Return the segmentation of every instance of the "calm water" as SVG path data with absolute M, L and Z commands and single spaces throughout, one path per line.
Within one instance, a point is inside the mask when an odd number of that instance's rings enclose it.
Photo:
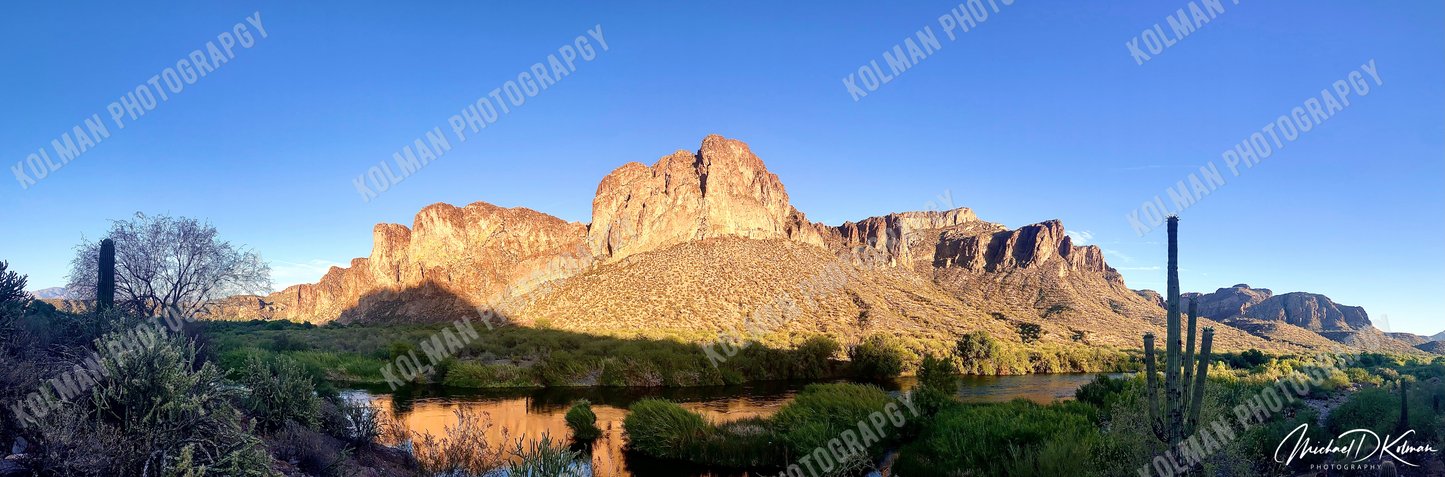
M 555 438 L 567 439 L 569 432 L 563 416 L 575 400 L 585 398 L 592 402 L 599 426 L 605 433 L 589 450 L 595 475 L 603 477 L 652 477 L 656 476 L 737 477 L 756 475 L 745 471 L 694 466 L 682 463 L 654 459 L 625 450 L 621 424 L 627 407 L 641 398 L 658 397 L 676 402 L 715 421 L 724 421 L 756 416 L 769 416 L 810 382 L 796 381 L 776 381 L 730 386 L 690 388 L 611 388 L 475 389 L 432 387 L 404 390 L 389 394 L 385 388 L 356 388 L 343 393 L 354 399 L 369 399 L 405 422 L 413 430 L 443 437 L 445 426 L 457 424 L 454 412 L 459 408 L 487 413 L 494 428 L 505 428 L 513 439 L 524 436 L 530 440 L 546 432 Z M 960 397 L 964 402 L 1003 402 L 1019 398 L 1045 403 L 1058 399 L 1072 398 L 1076 389 L 1093 378 L 1092 373 L 989 377 L 964 377 Z M 890 391 L 911 389 L 917 383 L 912 377 L 875 383 Z

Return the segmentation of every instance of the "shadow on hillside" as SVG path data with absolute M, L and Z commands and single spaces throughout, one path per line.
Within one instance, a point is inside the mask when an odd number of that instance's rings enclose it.
M 367 293 L 358 298 L 357 304 L 342 311 L 336 320 L 344 324 L 359 323 L 376 324 L 431 323 L 452 321 L 468 318 L 474 321 L 482 318 L 482 314 L 466 297 L 453 291 L 454 287 L 429 278 L 422 285 L 398 290 L 380 290 Z M 509 316 L 489 307 L 484 307 L 482 311 L 491 310 L 494 314 L 493 325 L 512 322 Z

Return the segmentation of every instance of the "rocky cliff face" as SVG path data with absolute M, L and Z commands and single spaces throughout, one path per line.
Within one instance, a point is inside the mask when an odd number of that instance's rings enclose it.
M 781 182 L 743 142 L 713 135 L 706 137 L 697 153 L 680 150 L 662 158 L 649 168 L 638 162 L 625 164 L 602 179 L 593 202 L 593 220 L 586 237 L 591 254 L 606 260 L 621 259 L 635 253 L 655 250 L 689 241 L 724 236 L 735 236 L 757 239 L 783 238 L 821 246 L 821 239 L 792 206 Z
M 1248 318 L 1286 322 L 1313 331 L 1355 331 L 1367 329 L 1374 329 L 1363 307 L 1339 305 L 1323 295 L 1300 292 L 1294 292 L 1271 297 L 1249 307 L 1244 314 Z
M 1262 288 L 1252 288 L 1245 284 L 1237 284 L 1231 287 L 1218 289 L 1213 293 L 1206 294 L 1194 293 L 1181 294 L 1184 298 L 1195 297 L 1198 301 L 1198 315 L 1218 320 L 1244 315 L 1253 306 L 1273 296 L 1272 290 Z
M 346 268 L 334 267 L 317 283 L 300 285 L 243 304 L 263 315 L 306 321 L 447 321 L 488 307 L 521 324 L 546 317 L 559 327 L 590 330 L 656 328 L 716 332 L 760 311 L 789 316 L 789 328 L 847 335 L 882 330 L 937 335 L 987 328 L 1007 340 L 1018 323 L 1040 323 L 1046 340 L 1137 346 L 1143 330 L 1162 332 L 1163 312 L 1153 299 L 1130 291 L 1096 246 L 1075 246 L 1060 222 L 1054 219 L 1013 229 L 981 220 L 967 207 L 946 211 L 896 213 L 833 226 L 813 223 L 791 206 L 783 184 L 744 143 L 714 135 L 705 138 L 697 152 L 677 151 L 648 166 L 629 162 L 606 175 L 597 186 L 590 224 L 571 223 L 525 208 L 502 208 L 480 202 L 461 207 L 435 203 L 418 212 L 411 226 L 379 223 L 373 230 L 373 251 Z M 1218 336 L 1222 348 L 1279 347 L 1243 332 L 1223 328 Z M 1350 312 L 1337 308 L 1338 321 L 1322 304 L 1320 323 L 1351 322 Z M 1290 310 L 1303 306 L 1290 302 L 1280 305 Z
M 318 283 L 292 286 L 265 299 L 276 304 L 279 317 L 324 321 L 332 319 L 420 319 L 440 313 L 435 319 L 446 319 L 453 312 L 523 294 L 544 282 L 571 275 L 590 265 L 594 259 L 585 244 L 586 227 L 525 208 L 502 208 L 479 202 L 461 208 L 441 203 L 430 205 L 417 214 L 411 228 L 398 224 L 377 224 L 373 229 L 373 248 L 369 257 L 353 259 L 349 268 L 333 267 Z

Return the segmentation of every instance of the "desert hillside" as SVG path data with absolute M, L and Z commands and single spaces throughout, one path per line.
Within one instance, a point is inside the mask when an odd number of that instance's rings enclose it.
M 695 151 L 678 150 L 648 165 L 633 162 L 619 167 L 599 181 L 590 224 L 572 223 L 526 208 L 501 208 L 481 201 L 461 207 L 440 203 L 424 207 L 410 225 L 377 224 L 371 256 L 353 259 L 350 268 L 333 267 L 318 283 L 293 286 L 263 298 L 234 299 L 219 315 L 308 321 L 446 321 L 490 309 L 514 323 L 577 330 L 676 330 L 709 333 L 753 327 L 769 331 L 820 332 L 850 339 L 879 331 L 948 340 L 971 330 L 987 330 L 1004 339 L 1017 340 L 1020 324 L 1039 324 L 1043 341 L 1139 347 L 1144 331 L 1162 332 L 1164 313 L 1158 293 L 1130 290 L 1096 246 L 1075 246 L 1060 221 L 1050 220 L 1013 229 L 979 219 L 971 209 L 897 213 L 831 226 L 811 222 L 791 205 L 781 180 L 743 142 L 712 135 Z M 1289 351 L 1351 342 L 1358 333 L 1377 333 L 1359 307 L 1336 306 L 1323 296 L 1304 294 L 1273 295 L 1269 290 L 1244 287 L 1200 296 L 1203 326 L 1217 326 L 1217 348 Z

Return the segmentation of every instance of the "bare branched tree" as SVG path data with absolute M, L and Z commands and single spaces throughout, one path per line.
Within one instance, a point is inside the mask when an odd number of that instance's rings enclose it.
M 111 228 L 104 237 L 115 242 L 115 304 L 141 316 L 153 316 L 172 307 L 186 317 L 212 305 L 214 300 L 237 294 L 251 293 L 264 295 L 271 291 L 270 268 L 256 252 L 219 239 L 217 231 L 209 221 L 203 223 L 193 218 L 138 213 L 130 220 L 112 220 Z M 95 298 L 100 242 L 83 239 L 71 264 L 66 290 L 82 298 Z

